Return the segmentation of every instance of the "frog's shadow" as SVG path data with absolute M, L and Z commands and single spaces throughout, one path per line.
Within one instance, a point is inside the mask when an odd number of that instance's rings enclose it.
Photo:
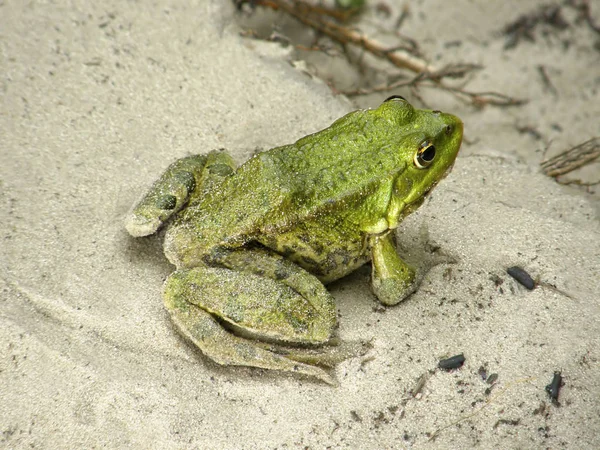
M 124 231 L 123 234 L 124 245 L 121 247 L 124 248 L 123 254 L 130 264 L 140 267 L 147 268 L 151 267 L 155 269 L 159 267 L 167 276 L 175 270 L 173 265 L 167 259 L 164 254 L 163 245 L 165 231 L 163 229 L 156 233 L 148 236 L 140 237 L 132 237 Z

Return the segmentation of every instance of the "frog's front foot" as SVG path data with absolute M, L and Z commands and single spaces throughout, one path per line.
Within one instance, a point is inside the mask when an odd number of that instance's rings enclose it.
M 171 164 L 140 201 L 135 205 L 126 218 L 125 227 L 131 235 L 137 237 L 146 236 L 154 233 L 167 221 L 194 199 L 194 197 L 199 197 L 213 185 L 218 184 L 235 170 L 235 165 L 232 159 L 226 152 L 213 151 L 205 155 L 195 155 L 182 158 Z
M 380 278 L 372 277 L 372 290 L 379 300 L 379 301 L 385 305 L 392 306 L 397 304 L 412 294 L 417 288 L 419 284 L 415 278 L 412 282 L 407 282 L 401 279 L 391 278 Z
M 413 268 L 400 259 L 397 253 L 393 238 L 393 234 L 391 232 L 381 236 L 371 236 L 370 241 L 372 260 L 372 288 L 375 294 L 382 303 L 386 305 L 395 305 L 406 298 L 415 291 L 419 284 L 420 280 Z

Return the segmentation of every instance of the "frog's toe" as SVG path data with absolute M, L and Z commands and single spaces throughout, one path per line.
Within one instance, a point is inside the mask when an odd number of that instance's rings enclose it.
M 285 355 L 288 359 L 312 365 L 317 365 L 331 368 L 348 359 L 362 356 L 372 349 L 372 343 L 369 341 L 342 341 L 334 338 L 326 345 L 314 348 L 278 347 L 277 352 Z
M 125 220 L 125 228 L 131 236 L 138 237 L 148 236 L 156 232 L 163 222 L 161 220 L 158 214 L 152 217 L 148 217 L 141 215 L 137 211 L 129 214 Z
M 389 306 L 396 305 L 413 293 L 417 288 L 419 284 L 418 280 L 414 278 L 407 280 L 392 278 L 373 278 L 372 283 L 372 287 L 373 291 L 381 303 Z
M 230 173 L 234 169 L 227 164 L 231 159 L 226 153 L 212 152 L 207 155 L 194 155 L 182 158 L 172 163 L 133 208 L 125 220 L 125 227 L 130 234 L 135 237 L 147 236 L 154 233 L 168 220 L 188 204 L 194 195 L 198 196 L 211 185 L 216 184 L 218 180 L 222 180 L 226 173 Z

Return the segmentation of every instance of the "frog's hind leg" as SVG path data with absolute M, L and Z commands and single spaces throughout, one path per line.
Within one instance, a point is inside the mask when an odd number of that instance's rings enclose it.
M 235 165 L 230 155 L 223 151 L 213 151 L 205 155 L 194 155 L 180 159 L 171 164 L 145 195 L 134 207 L 127 217 L 125 223 L 126 228 L 133 237 L 146 236 L 154 233 L 171 217 L 189 203 L 193 203 L 203 196 L 205 192 L 219 184 L 229 175 L 235 171 Z
M 172 274 L 165 283 L 164 298 L 165 304 L 174 322 L 182 334 L 192 341 L 207 357 L 222 365 L 241 365 L 292 372 L 318 378 L 330 384 L 337 384 L 331 374 L 322 368 L 294 360 L 276 351 L 276 347 L 233 334 L 223 327 L 222 321 L 215 318 L 228 316 L 231 325 L 237 323 L 267 321 L 267 328 L 285 327 L 281 316 L 288 316 L 292 327 L 301 327 L 302 317 L 289 318 L 295 313 L 288 308 L 295 308 L 294 302 L 302 301 L 299 295 L 284 285 L 262 279 L 258 285 L 244 274 L 221 268 L 198 267 L 190 270 L 179 270 Z M 260 278 L 254 274 L 249 277 Z

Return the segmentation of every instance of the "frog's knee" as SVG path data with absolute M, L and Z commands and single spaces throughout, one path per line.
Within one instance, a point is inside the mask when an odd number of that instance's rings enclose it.
M 322 344 L 330 339 L 335 321 L 330 319 L 329 315 L 315 309 L 313 303 L 288 286 L 270 278 L 254 274 L 235 271 L 223 268 L 201 266 L 190 269 L 177 270 L 167 279 L 164 290 L 165 304 L 168 309 L 186 309 L 185 303 L 199 306 L 228 324 L 240 333 L 260 339 L 265 339 L 296 344 Z

